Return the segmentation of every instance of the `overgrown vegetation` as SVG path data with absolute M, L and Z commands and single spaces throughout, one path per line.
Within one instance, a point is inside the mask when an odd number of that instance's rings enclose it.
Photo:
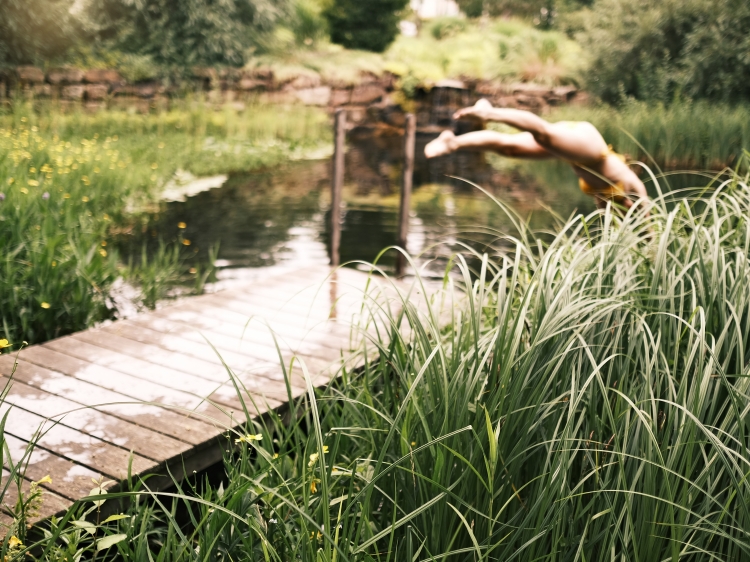
M 750 146 L 750 108 L 745 105 L 735 106 L 705 102 L 689 102 L 675 103 L 668 106 L 632 101 L 617 108 L 609 106 L 562 108 L 555 110 L 549 118 L 553 120 L 575 120 L 590 121 L 599 129 L 606 140 L 618 151 L 634 159 L 669 170 L 720 170 L 727 166 L 734 166 L 738 164 L 745 148 Z
M 643 100 L 668 102 L 681 97 L 729 101 L 746 100 L 750 94 L 750 86 L 747 79 L 750 67 L 746 54 L 750 48 L 750 40 L 744 31 L 750 24 L 750 5 L 740 0 L 669 0 L 658 2 L 647 0 L 624 1 L 616 0 L 596 0 L 591 9 L 582 15 L 584 33 L 580 37 L 592 58 L 586 82 L 587 88 L 609 102 L 621 102 L 627 95 Z
M 144 116 L 113 110 L 92 115 L 81 113 L 64 114 L 53 108 L 39 112 L 19 106 L 0 117 L 0 291 L 0 336 L 14 341 L 38 342 L 82 329 L 117 313 L 108 294 L 114 280 L 123 275 L 144 287 L 143 302 L 150 305 L 166 291 L 164 277 L 155 270 L 175 271 L 171 279 L 194 283 L 193 277 L 172 250 L 162 252 L 158 262 L 140 259 L 140 251 L 127 268 L 118 254 L 116 240 L 141 227 L 137 214 L 156 201 L 164 184 L 179 168 L 201 176 L 276 165 L 326 140 L 329 133 L 325 114 L 312 109 L 251 106 L 239 113 L 234 110 L 212 111 L 199 104 L 183 108 Z M 183 256 L 195 250 L 182 237 L 164 242 L 181 246 Z
M 533 234 L 516 217 L 518 236 L 504 237 L 497 255 L 480 257 L 481 269 L 471 273 L 459 255 L 441 293 L 419 307 L 384 302 L 374 295 L 366 302 L 380 329 L 361 348 L 380 352 L 362 371 L 343 373 L 337 384 L 292 403 L 290 415 L 258 421 L 232 437 L 236 446 L 225 460 L 226 480 L 221 486 L 181 487 L 174 498 L 190 515 L 186 525 L 178 525 L 170 497 L 156 495 L 151 503 L 135 502 L 123 518 L 100 529 L 120 541 L 100 556 L 139 559 L 150 552 L 161 560 L 424 560 L 598 560 L 616 558 L 643 560 L 741 560 L 750 554 L 750 495 L 747 436 L 749 279 L 750 191 L 741 177 L 720 188 L 654 201 L 649 218 L 637 209 L 622 217 L 610 211 L 572 218 L 553 238 Z M 51 552 L 85 507 L 56 523 L 39 547 Z M 94 540 L 84 535 L 86 549 L 94 549 Z M 20 558 L 26 546 L 12 552 Z

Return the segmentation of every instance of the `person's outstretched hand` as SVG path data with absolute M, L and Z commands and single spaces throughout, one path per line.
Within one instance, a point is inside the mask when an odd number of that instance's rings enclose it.
M 474 106 L 461 109 L 454 113 L 453 119 L 457 120 L 464 119 L 472 119 L 484 122 L 485 121 L 489 120 L 489 113 L 493 108 L 492 104 L 487 99 L 479 99 Z

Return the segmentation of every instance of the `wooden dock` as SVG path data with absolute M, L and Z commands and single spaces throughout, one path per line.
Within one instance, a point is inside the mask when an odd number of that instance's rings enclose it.
M 114 491 L 127 474 L 129 461 L 135 475 L 154 475 L 148 479 L 150 489 L 165 489 L 173 483 L 167 472 L 178 478 L 221 461 L 228 429 L 241 427 L 247 421 L 227 367 L 247 389 L 246 403 L 253 403 L 251 416 L 261 416 L 305 392 L 305 382 L 299 360 L 304 361 L 315 386 L 327 385 L 344 364 L 353 368 L 363 358 L 355 352 L 369 327 L 365 325 L 373 299 L 394 298 L 391 282 L 349 269 L 334 270 L 317 266 L 241 284 L 217 293 L 183 299 L 155 311 L 27 348 L 19 353 L 11 390 L 1 412 L 10 411 L 5 431 L 13 462 L 17 462 L 42 427 L 43 433 L 31 455 L 25 475 L 24 487 L 49 475 L 40 519 L 60 512 L 90 493 L 94 480 L 110 480 Z M 0 356 L 0 374 L 7 379 L 12 375 L 16 354 Z M 288 367 L 296 357 L 291 374 L 291 397 L 283 375 L 282 362 Z M 12 486 L 4 502 L 11 505 L 18 493 Z

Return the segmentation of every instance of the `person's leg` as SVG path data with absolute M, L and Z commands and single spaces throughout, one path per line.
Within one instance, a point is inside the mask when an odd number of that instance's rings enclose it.
M 587 164 L 599 161 L 608 153 L 608 146 L 596 128 L 588 122 L 563 122 L 551 124 L 540 117 L 528 111 L 506 108 L 495 108 L 486 100 L 480 100 L 475 106 L 459 110 L 453 117 L 457 119 L 470 118 L 503 123 L 531 134 L 536 142 L 550 152 L 569 161 Z
M 506 134 L 493 131 L 477 131 L 458 136 L 449 130 L 443 132 L 439 137 L 428 144 L 425 148 L 425 154 L 428 159 L 449 154 L 461 149 L 472 150 L 492 151 L 507 157 L 530 159 L 540 159 L 549 158 L 553 156 L 535 141 L 531 133 Z

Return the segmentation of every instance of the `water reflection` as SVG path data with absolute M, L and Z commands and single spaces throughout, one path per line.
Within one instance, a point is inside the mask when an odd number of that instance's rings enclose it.
M 330 165 L 329 161 L 292 162 L 283 168 L 231 176 L 223 187 L 199 193 L 182 202 L 164 203 L 158 212 L 144 217 L 143 228 L 123 240 L 124 253 L 139 251 L 142 242 L 156 246 L 158 240 L 177 240 L 180 234 L 189 239 L 194 260 L 206 260 L 213 245 L 220 243 L 219 261 L 223 278 L 241 275 L 243 269 L 295 264 L 326 264 L 327 260 Z M 551 227 L 554 219 L 548 208 L 567 218 L 575 210 L 587 211 L 593 206 L 578 190 L 575 176 L 567 167 L 553 163 L 536 163 L 522 166 L 468 152 L 427 162 L 422 155 L 424 145 L 435 135 L 419 135 L 408 251 L 413 255 L 420 255 L 420 263 L 435 260 L 430 269 L 439 272 L 459 241 L 482 247 L 494 241 L 497 237 L 480 231 L 491 229 L 498 233 L 513 234 L 513 226 L 506 213 L 469 182 L 477 183 L 539 228 Z M 341 250 L 341 262 L 374 261 L 383 249 L 396 243 L 398 200 L 402 153 L 402 137 L 392 134 L 355 133 L 350 136 L 347 155 Z M 388 270 L 395 265 L 395 252 L 389 252 L 378 262 Z M 178 223 L 187 223 L 181 234 Z

